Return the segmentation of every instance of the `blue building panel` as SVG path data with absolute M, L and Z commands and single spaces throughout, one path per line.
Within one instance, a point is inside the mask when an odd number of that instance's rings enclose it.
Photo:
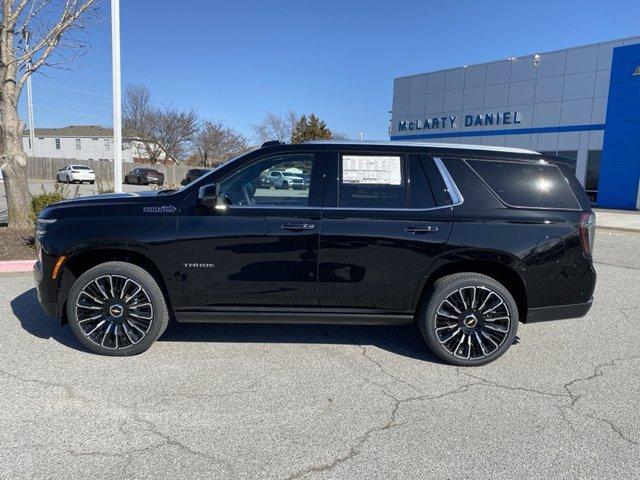
M 636 209 L 640 176 L 640 118 L 640 75 L 633 75 L 640 66 L 640 43 L 614 48 L 613 55 L 602 156 L 598 197 L 598 206 L 609 208 Z

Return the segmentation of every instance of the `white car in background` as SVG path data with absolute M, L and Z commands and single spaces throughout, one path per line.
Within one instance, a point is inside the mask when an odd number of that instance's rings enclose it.
M 96 179 L 95 172 L 89 167 L 82 165 L 68 165 L 57 172 L 56 180 L 59 182 L 74 183 L 78 182 L 80 183 L 89 182 L 90 184 L 94 184 Z
M 287 171 L 275 170 L 271 171 L 268 178 L 270 179 L 276 189 L 305 189 L 305 183 L 303 175 Z

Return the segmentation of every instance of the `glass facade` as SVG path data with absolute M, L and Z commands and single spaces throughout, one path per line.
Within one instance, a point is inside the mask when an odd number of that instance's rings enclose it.
M 602 150 L 592 150 L 588 152 L 586 178 L 585 185 L 585 189 L 592 203 L 595 204 L 597 200 L 598 189 L 600 173 L 601 160 Z

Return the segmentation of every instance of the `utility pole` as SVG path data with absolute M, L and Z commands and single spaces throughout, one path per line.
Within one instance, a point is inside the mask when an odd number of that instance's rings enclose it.
M 364 138 L 365 132 L 356 132 L 357 135 L 359 135 L 360 139 L 361 142 Z
M 113 88 L 113 121 L 114 143 L 113 147 L 114 151 L 114 169 L 114 192 L 122 192 L 122 129 L 121 106 L 121 72 L 120 49 L 120 7 L 119 0 L 111 0 L 112 60 Z
M 32 83 L 31 74 L 27 78 L 27 96 L 28 112 L 29 132 L 31 156 L 34 157 L 36 156 L 35 134 L 33 107 L 32 87 Z M 25 51 L 28 52 L 29 48 L 29 38 L 30 34 L 27 30 L 23 30 L 23 36 L 25 43 Z M 31 62 L 29 61 L 27 65 L 27 69 L 31 69 Z

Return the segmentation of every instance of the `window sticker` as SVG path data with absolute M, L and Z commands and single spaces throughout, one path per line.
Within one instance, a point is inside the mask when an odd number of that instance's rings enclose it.
M 346 155 L 342 157 L 342 184 L 369 184 L 398 185 L 402 185 L 401 162 L 400 156 L 364 156 Z

